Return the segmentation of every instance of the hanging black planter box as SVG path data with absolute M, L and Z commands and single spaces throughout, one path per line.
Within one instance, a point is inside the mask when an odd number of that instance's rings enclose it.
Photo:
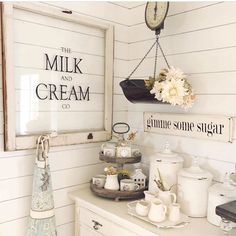
M 127 79 L 120 82 L 120 85 L 126 98 L 131 102 L 134 103 L 163 103 L 155 99 L 155 94 L 151 94 L 150 92 L 151 91 L 146 88 L 144 80 L 134 79 Z

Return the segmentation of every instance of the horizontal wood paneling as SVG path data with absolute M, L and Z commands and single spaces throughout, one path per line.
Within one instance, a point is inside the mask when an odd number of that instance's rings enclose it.
M 69 3 L 68 3 L 66 8 L 68 9 L 72 6 L 76 8 L 72 10 L 76 15 L 86 16 L 90 17 L 94 19 L 98 19 L 106 22 L 111 23 L 115 26 L 115 37 L 116 41 L 127 42 L 128 42 L 129 38 L 128 31 L 129 30 L 127 26 L 128 25 L 129 17 L 129 12 L 125 9 L 118 9 L 115 5 L 111 8 L 116 10 L 115 11 L 111 10 L 112 11 L 106 10 L 107 7 L 105 2 L 100 3 L 93 3 L 92 7 L 89 2 L 71 2 Z M 53 2 L 50 2 L 46 3 L 42 3 L 44 4 L 53 7 L 56 9 L 62 10 L 66 9 L 63 2 L 51 3 Z M 116 20 L 117 14 L 120 19 L 120 16 L 125 23 L 121 23 Z M 87 13 L 83 13 L 83 10 L 87 11 L 85 12 Z M 83 4 L 81 5 L 76 5 L 78 4 Z
M 186 53 L 189 53 L 197 51 L 212 50 L 221 48 L 225 48 L 232 47 L 236 46 L 236 21 L 234 24 L 230 24 L 225 26 L 207 29 L 200 31 L 194 31 L 187 34 L 178 34 L 171 37 L 161 37 L 160 43 L 166 55 Z M 129 49 L 132 56 L 130 59 L 142 58 L 147 51 L 153 43 L 154 40 L 149 40 L 147 41 L 143 41 L 136 43 L 131 44 Z M 148 57 L 153 57 L 155 53 L 155 50 L 152 50 Z M 161 55 L 160 49 L 158 55 Z M 225 32 L 222 35 L 222 30 Z
M 16 111 L 19 112 L 24 112 L 28 111 L 37 112 L 47 112 L 51 111 L 53 112 L 57 111 L 62 112 L 67 112 L 62 108 L 62 104 L 68 103 L 66 100 L 51 100 L 49 99 L 50 95 L 49 91 L 42 91 L 40 92 L 40 96 L 44 98 L 48 96 L 48 98 L 46 103 L 45 100 L 39 100 L 35 93 L 35 91 L 30 91 L 27 90 L 23 91 L 16 91 L 16 100 L 17 98 Z M 84 100 L 81 94 L 81 100 L 73 100 L 71 99 L 69 103 L 70 104 L 70 110 L 69 112 L 81 111 L 97 112 L 97 111 L 101 112 L 104 111 L 104 95 L 102 94 L 96 94 L 90 93 L 89 96 L 89 101 L 87 95 Z M 87 88 L 86 87 L 83 91 L 85 96 L 85 94 Z M 56 95 L 58 95 L 58 99 L 60 98 L 60 92 Z M 69 96 L 68 92 L 65 97 L 69 98 Z M 78 94 L 78 99 L 79 99 L 79 95 Z
M 6 236 L 25 236 L 27 232 L 28 217 L 24 217 L 22 218 L 4 223 L 0 225 L 0 234 Z M 61 225 L 57 225 L 58 236 L 64 236 L 66 231 L 66 235 L 70 235 L 73 236 L 74 234 L 74 221 L 70 221 L 66 223 Z M 57 218 L 59 217 L 61 216 L 57 216 Z
M 198 73 L 215 72 L 225 72 L 229 71 L 236 70 L 234 59 L 232 56 L 236 53 L 236 48 L 232 48 L 218 49 L 210 51 L 202 51 L 190 53 L 173 55 L 167 56 L 167 59 L 170 65 L 174 66 L 183 70 L 188 74 Z M 148 58 L 140 67 L 136 72 L 135 76 L 140 77 L 144 77 L 153 74 L 153 68 L 154 58 Z M 158 61 L 157 72 L 162 68 L 165 68 L 166 66 L 164 59 L 159 56 Z M 135 60 L 130 63 L 130 68 L 134 68 L 140 60 Z M 222 63 L 227 62 L 228 63 Z
M 83 54 L 93 54 L 99 56 L 104 56 L 104 37 L 93 37 L 90 35 L 86 35 L 75 32 L 69 32 L 70 36 L 69 40 L 68 37 L 63 30 L 54 29 L 39 25 L 32 25 L 27 22 L 17 21 L 15 19 L 14 27 L 22 30 L 21 34 L 15 34 L 14 41 L 17 44 L 27 44 L 32 45 L 36 47 L 47 48 L 61 49 L 62 45 L 71 48 L 72 51 Z M 40 40 L 43 34 L 48 36 L 43 38 L 45 40 Z M 28 34 L 32 36 L 27 37 Z M 55 42 L 55 35 L 57 39 Z M 77 27 L 81 27 L 78 24 Z M 30 31 L 33 34 L 29 34 Z
M 235 139 L 233 143 L 226 143 L 195 139 L 184 137 L 162 135 L 147 133 L 143 132 L 143 111 L 179 113 L 190 114 L 197 114 L 228 115 L 233 116 L 235 121 L 236 111 L 233 105 L 235 102 L 235 62 L 235 30 L 236 18 L 234 13 L 236 8 L 236 4 L 232 2 L 171 2 L 169 12 L 165 22 L 165 27 L 160 36 L 161 45 L 167 57 L 169 64 L 180 68 L 189 75 L 189 79 L 197 95 L 197 99 L 193 107 L 187 111 L 183 111 L 181 108 L 160 104 L 139 104 L 125 103 L 125 100 L 119 99 L 119 93 L 115 99 L 122 102 L 116 104 L 117 113 L 122 111 L 126 114 L 128 109 L 127 119 L 133 129 L 138 129 L 138 135 L 136 143 L 143 153 L 143 161 L 148 168 L 150 156 L 155 155 L 157 151 L 161 151 L 167 140 L 168 140 L 172 149 L 177 152 L 185 158 L 185 165 L 189 166 L 193 156 L 199 156 L 202 167 L 212 172 L 216 181 L 223 181 L 224 173 L 234 171 L 236 160 L 234 153 L 236 148 Z M 155 37 L 153 33 L 145 25 L 144 21 L 140 19 L 141 12 L 143 14 L 145 5 L 132 10 L 134 13 L 133 21 L 134 25 L 130 29 L 130 44 L 129 51 L 130 67 L 134 68 L 151 45 Z M 133 77 L 137 78 L 144 79 L 153 74 L 154 54 L 154 50 Z M 166 67 L 159 51 L 158 64 L 158 69 Z M 228 12 L 222 17 L 216 17 L 223 11 Z M 234 126 L 234 140 L 236 135 L 236 131 Z
M 130 66 L 130 62 L 123 60 L 114 60 L 114 75 L 115 77 L 119 77 L 126 78 L 127 76 L 131 71 L 129 71 L 133 68 L 131 67 Z
M 143 147 L 153 148 L 159 150 L 159 151 L 163 149 L 166 141 L 169 141 L 172 149 L 175 151 L 188 154 L 192 156 L 199 156 L 204 158 L 208 158 L 214 160 L 230 163 L 233 165 L 236 161 L 235 155 L 234 154 L 236 150 L 236 146 L 235 142 L 231 143 L 218 142 L 214 141 L 206 140 L 202 140 L 184 137 L 179 136 L 175 136 L 163 135 L 151 133 L 151 134 L 143 132 L 144 131 L 138 130 L 138 138 L 136 143 L 141 145 Z
M 184 145 L 182 147 L 182 140 L 180 141 L 173 142 L 173 139 L 171 139 L 171 146 L 173 143 L 173 145 L 180 156 L 184 158 L 184 165 L 185 167 L 189 167 L 193 161 L 193 157 L 197 156 L 199 159 L 200 166 L 205 169 L 212 173 L 215 181 L 220 181 L 221 183 L 224 179 L 226 171 L 227 172 L 233 172 L 235 167 L 234 162 L 232 163 L 225 161 L 222 160 L 225 156 L 221 156 L 221 160 L 212 159 L 208 156 L 202 156 L 195 154 L 197 153 L 191 154 L 193 153 L 187 153 L 185 148 Z M 161 138 L 160 140 L 158 135 L 158 138 L 159 144 L 157 144 L 152 147 L 148 147 L 147 145 L 138 147 L 142 148 L 143 156 L 144 156 L 143 160 L 148 169 L 149 168 L 150 162 L 150 157 L 156 156 L 158 151 L 159 152 L 163 149 L 166 140 L 169 140 L 168 137 L 165 137 L 165 140 Z M 203 148 L 205 147 L 199 146 L 198 145 L 194 148 Z M 157 138 L 152 135 L 149 139 Z M 180 150 L 184 152 L 183 153 L 178 151 Z M 178 142 L 178 144 L 175 143 Z
M 94 174 L 99 174 L 99 172 L 103 172 L 104 164 L 95 164 L 86 166 L 78 167 L 52 172 L 52 180 L 53 190 L 69 187 L 67 186 L 73 186 L 86 183 L 90 181 L 90 180 Z M 2 180 L 0 183 L 1 189 L 2 194 L 0 196 L 0 201 L 6 201 L 11 199 L 19 198 L 31 195 L 32 187 L 32 175 L 25 176 L 11 179 Z
M 121 81 L 125 79 L 125 77 L 114 77 L 114 84 L 113 82 L 114 87 L 113 85 L 114 89 L 113 87 L 114 94 L 123 94 L 122 89 L 119 84 Z
M 183 2 L 173 1 L 171 2 L 169 2 L 169 8 L 167 18 L 172 17 L 175 15 L 179 14 L 183 14 L 189 11 L 196 11 L 202 8 L 204 8 L 218 3 L 220 2 L 212 1 L 205 1 L 187 2 L 184 4 L 181 3 Z M 133 9 L 132 10 L 132 15 L 131 26 L 134 26 L 138 24 L 145 24 L 144 17 L 144 12 L 146 4 L 146 2 L 144 2 L 142 6 L 141 4 L 140 6 Z
M 144 113 L 139 111 L 130 111 L 126 112 L 116 112 L 119 113 L 123 113 L 123 116 L 125 113 L 127 117 L 125 118 L 129 121 L 128 122 L 132 124 L 132 127 L 141 131 L 144 131 L 144 122 L 143 117 Z M 233 130 L 233 139 L 236 139 L 236 126 L 234 125 Z M 232 116 L 234 124 L 235 123 L 236 121 L 236 117 L 234 116 Z M 187 114 L 182 111 L 177 113 L 185 114 Z M 196 113 L 192 113 L 193 115 Z M 173 112 L 168 112 L 171 113 Z M 167 104 L 166 106 L 168 106 Z
M 33 24 L 19 20 L 14 20 L 14 27 L 19 29 L 21 33 L 15 33 L 14 42 L 18 44 L 25 44 L 34 45 L 40 47 L 59 49 L 63 46 L 69 47 L 74 52 L 85 54 L 92 54 L 100 56 L 104 56 L 104 31 L 101 30 L 103 37 L 94 37 L 90 35 L 81 34 L 76 32 L 70 32 L 68 33 L 60 29 L 51 28 L 44 25 Z M 62 22 L 59 21 L 55 23 L 56 25 L 61 23 L 63 26 Z M 42 35 L 47 35 L 47 37 L 42 37 Z M 70 35 L 70 40 L 68 40 L 68 35 Z M 55 42 L 55 36 L 57 36 L 57 40 Z M 77 27 L 81 27 L 78 24 Z M 29 34 L 30 31 L 33 34 Z M 91 27 L 88 28 L 91 29 Z M 66 46 L 65 44 L 66 41 Z
M 114 97 L 114 101 L 113 108 L 114 112 L 123 111 L 121 112 L 126 111 L 128 111 L 128 107 L 129 103 L 126 99 L 122 93 L 122 95 L 118 94 L 120 95 L 117 94 L 117 96 L 115 93 Z
M 128 120 L 128 118 L 129 112 L 127 111 L 122 112 L 124 111 L 114 111 L 113 116 L 113 123 L 122 122 L 127 122 L 125 123 L 129 122 L 130 124 L 130 120 Z
M 74 207 L 74 202 L 70 199 L 68 197 L 68 192 L 80 189 L 82 185 L 81 186 L 77 185 L 77 186 L 70 187 L 54 191 L 54 198 L 57 220 L 57 225 L 61 225 L 66 223 L 67 222 L 74 221 L 73 217 Z M 0 221 L 0 225 L 6 222 L 15 220 L 24 217 L 28 217 L 31 204 L 31 196 L 25 196 L 27 197 L 23 197 L 15 199 L 2 202 L 0 206 L 1 211 L 6 213 L 5 215 L 1 215 Z M 61 211 L 63 211 L 63 207 L 68 212 L 66 217 L 63 218 Z
M 235 116 L 235 110 L 230 107 L 232 103 L 236 102 L 236 95 L 227 95 L 229 94 L 221 95 L 214 95 L 206 94 L 202 95 L 198 94 L 196 100 L 196 101 L 192 108 L 185 112 L 181 107 L 176 106 L 172 106 L 165 104 L 145 104 L 145 105 L 137 103 L 135 104 L 127 102 L 126 98 L 122 95 L 114 95 L 114 110 L 117 111 L 128 111 L 126 110 L 132 111 L 143 112 L 141 111 L 164 112 L 182 113 L 189 114 L 187 113 L 195 114 L 193 113 L 199 114 L 224 115 Z M 219 110 L 220 107 L 220 112 Z
M 227 2 L 216 4 L 216 2 L 180 2 L 178 3 L 171 3 L 170 12 L 165 24 L 165 29 L 161 35 L 161 42 L 169 62 L 181 68 L 187 73 L 191 73 L 190 80 L 198 95 L 196 103 L 189 113 L 228 115 L 235 116 L 236 112 L 232 105 L 236 97 L 234 89 L 235 85 L 234 78 L 236 71 L 234 60 L 235 32 L 235 11 L 236 4 Z M 143 153 L 143 166 L 148 168 L 150 156 L 162 149 L 165 142 L 169 140 L 172 148 L 184 156 L 186 165 L 190 165 L 191 157 L 195 155 L 200 157 L 201 165 L 213 173 L 216 180 L 222 180 L 225 171 L 234 171 L 236 145 L 181 137 L 142 133 L 143 124 L 142 115 L 144 111 L 173 112 L 184 112 L 182 109 L 166 105 L 132 104 L 126 100 L 120 88 L 119 84 L 132 70 L 152 42 L 154 35 L 142 22 L 143 18 L 145 3 L 124 3 L 123 7 L 108 3 L 95 3 L 81 2 L 79 3 L 68 3 L 67 8 L 73 7 L 74 13 L 80 15 L 85 15 L 114 23 L 115 27 L 115 51 L 114 106 L 113 121 L 126 121 L 131 125 L 131 129 L 139 130 L 136 144 Z M 50 153 L 50 163 L 52 172 L 55 203 L 59 236 L 72 236 L 74 223 L 72 202 L 67 196 L 67 192 L 77 188 L 80 184 L 88 182 L 93 174 L 102 172 L 103 164 L 99 164 L 97 153 L 100 149 L 100 144 L 93 146 L 78 146 L 74 149 L 70 147 L 53 148 Z M 33 151 L 24 151 L 11 154 L 1 153 L 4 158 L 0 158 L 0 181 L 1 197 L 0 209 L 7 206 L 15 212 L 17 217 L 12 214 L 7 215 L 8 222 L 0 224 L 0 235 L 9 236 L 22 236 L 26 234 L 27 218 L 27 211 L 31 192 L 32 174 L 34 159 Z M 153 60 L 151 57 L 134 76 L 144 79 L 152 70 Z M 102 75 L 96 77 L 85 75 L 94 81 L 93 91 L 100 91 L 101 87 L 99 81 Z M 54 4 L 56 10 L 65 9 L 64 3 L 50 3 L 50 6 Z M 94 70 L 92 64 L 88 73 L 93 74 L 102 72 Z M 158 57 L 158 64 L 159 68 L 164 65 L 163 60 Z M 217 17 L 221 11 L 228 12 L 221 17 Z M 20 202 L 24 203 L 22 208 L 17 206 Z M 99 36 L 100 32 L 94 32 L 95 36 Z M 131 43 L 138 41 L 148 40 L 138 43 Z M 0 219 L 5 219 L 0 213 Z M 18 71 L 25 69 L 18 67 Z M 78 81 L 83 79 L 82 74 Z M 38 21 L 36 16 L 34 23 Z M 40 24 L 46 24 L 46 20 Z
M 49 157 L 50 167 L 52 171 L 59 171 L 65 169 L 73 168 L 81 166 L 94 164 L 99 163 L 99 159 L 97 154 L 100 149 L 100 143 L 97 144 L 79 145 L 76 147 L 71 146 L 67 149 L 58 148 L 54 148 L 50 150 Z M 8 179 L 26 176 L 33 174 L 33 170 L 35 159 L 35 153 L 34 155 L 35 150 L 26 155 L 23 151 L 18 152 L 12 153 L 8 156 L 0 158 L 0 180 Z
M 193 87 L 196 94 L 219 95 L 219 94 L 226 95 L 230 95 L 235 94 L 235 90 L 236 82 L 235 78 L 236 74 L 236 71 L 229 71 L 227 72 L 217 72 L 198 74 L 189 74 L 188 77 L 189 82 L 191 83 Z M 121 90 L 117 89 L 117 93 L 122 94 Z M 140 79 L 146 79 L 146 77 L 142 77 L 144 78 L 137 78 Z
M 236 102 L 236 96 L 234 95 L 209 95 L 205 94 L 207 95 L 197 95 L 196 101 L 192 108 L 185 112 L 186 116 L 189 113 L 194 114 L 194 113 L 198 114 L 225 115 L 234 116 L 235 114 L 235 110 L 230 107 L 232 103 Z M 133 104 L 129 103 L 129 110 L 132 111 L 144 111 L 163 112 L 184 113 L 184 110 L 180 107 L 176 106 L 172 106 L 164 104 L 157 104 L 154 106 L 150 104 L 145 104 L 147 105 L 143 106 L 139 104 Z M 126 110 L 127 107 L 123 105 L 123 109 Z M 220 112 L 219 110 L 220 107 Z
M 16 55 L 20 55 L 20 57 L 15 57 L 15 61 L 14 64 L 16 67 L 38 69 L 45 69 L 45 59 L 44 52 L 45 54 L 45 49 L 29 45 L 21 44 L 15 44 L 14 49 L 15 56 Z M 104 58 L 86 54 L 82 55 L 77 54 L 79 53 L 72 52 L 69 57 L 81 58 L 83 59 L 80 64 L 80 69 L 82 73 L 86 73 L 98 75 L 104 75 Z M 49 56 L 57 54 L 61 51 L 58 49 L 53 49 L 49 48 L 51 49 L 47 49 L 47 52 Z M 34 56 L 34 60 L 30 59 L 32 58 L 27 55 L 32 55 Z M 66 75 L 73 75 L 70 73 L 63 73 Z
M 26 27 L 29 23 L 37 25 L 46 26 L 46 29 L 51 27 L 53 33 L 53 30 L 59 30 L 59 29 L 70 32 L 73 32 L 85 35 L 95 36 L 99 38 L 103 38 L 104 37 L 104 33 L 102 30 L 94 28 L 90 28 L 86 26 L 82 25 L 78 28 L 78 24 L 69 22 L 61 21 L 59 19 L 53 18 L 47 16 L 43 16 L 32 12 L 26 11 L 19 9 L 14 9 L 14 17 L 15 21 L 20 21 L 25 22 Z M 45 40 L 51 40 L 49 39 L 42 39 Z M 30 38 L 35 36 L 29 36 Z M 23 37 L 25 36 L 21 36 L 19 37 Z M 40 4 L 43 5 L 45 4 Z M 57 11 L 59 10 L 54 10 Z
M 208 7 L 202 8 L 197 9 L 199 10 L 193 11 L 189 11 L 185 13 L 172 16 L 173 17 L 167 17 L 165 23 L 165 27 L 161 35 L 163 37 L 169 36 L 177 34 L 181 34 L 213 27 L 217 27 L 225 24 L 229 24 L 235 22 L 236 18 L 234 12 L 236 6 L 235 2 L 222 2 L 219 4 L 215 4 Z M 132 32 L 130 35 L 130 42 L 134 42 L 147 39 L 154 38 L 154 34 L 146 27 L 144 23 L 136 25 L 131 28 Z M 218 12 L 228 12 L 221 17 L 218 17 Z M 202 17 L 203 15 L 208 17 Z
M 73 9 L 74 12 L 80 15 L 84 15 L 102 20 L 106 20 L 122 25 L 127 25 L 127 13 L 128 12 L 123 9 L 117 8 L 116 6 L 103 2 L 99 3 L 99 2 L 90 3 L 85 1 L 86 2 L 81 1 L 83 2 L 68 2 L 66 6 L 67 9 Z M 63 2 L 59 2 L 55 3 L 49 2 L 51 6 L 52 5 L 53 5 L 57 7 L 61 7 L 63 10 L 65 6 Z M 113 13 L 116 12 L 116 14 Z
M 60 84 L 67 85 L 68 89 L 67 90 L 71 89 L 71 81 L 67 81 L 65 77 L 63 78 L 57 74 L 59 73 L 55 71 L 48 71 L 39 69 L 23 68 L 17 68 L 16 67 L 14 77 L 15 75 L 15 82 L 16 80 L 15 86 L 17 90 L 28 90 L 32 89 L 35 90 L 37 85 L 39 84 L 39 79 L 40 77 L 40 82 L 46 84 L 54 84 L 58 87 Z M 67 74 L 68 77 L 66 78 L 71 79 L 69 76 L 73 77 L 72 78 L 72 81 L 73 85 L 77 90 L 79 85 L 81 88 L 86 90 L 88 86 L 89 87 L 91 88 L 89 89 L 91 93 L 104 93 L 104 79 L 103 75 L 98 76 L 98 75 L 79 74 L 71 75 Z
M 26 235 L 27 231 L 27 229 L 28 217 L 23 217 L 25 218 L 21 218 L 14 221 L 10 221 L 0 225 L 0 233 L 1 235 L 12 236 L 21 236 Z
M 22 30 L 21 33 L 16 35 L 15 42 L 16 54 L 20 56 L 20 60 L 15 61 L 16 69 L 16 78 L 21 78 L 24 83 L 17 79 L 17 89 L 26 95 L 30 90 L 24 85 L 29 82 L 36 85 L 38 75 L 46 83 L 54 82 L 58 72 L 52 72 L 50 79 L 45 73 L 43 69 L 43 53 L 48 52 L 53 54 L 60 53 L 60 46 L 65 39 L 72 49 L 79 46 L 80 50 L 71 54 L 77 57 L 82 57 L 88 66 L 90 71 L 81 71 L 85 74 L 73 75 L 73 83 L 77 86 L 81 85 L 83 87 L 89 86 L 93 95 L 98 96 L 104 92 L 104 86 L 103 79 L 104 75 L 103 62 L 104 49 L 102 44 L 103 34 L 100 30 L 89 30 L 85 27 L 79 27 L 79 31 L 76 24 L 55 24 L 58 20 L 50 21 L 45 17 L 39 17 L 35 14 L 22 11 L 17 11 L 15 26 Z M 103 172 L 104 164 L 99 161 L 98 156 L 101 143 L 69 146 L 67 147 L 53 147 L 50 151 L 49 158 L 52 175 L 53 190 L 56 213 L 57 230 L 59 236 L 70 236 L 74 235 L 74 206 L 72 201 L 68 197 L 68 192 L 75 190 L 87 185 L 93 175 Z M 14 152 L 0 152 L 0 231 L 0 235 L 9 236 L 25 236 L 26 232 L 30 203 L 33 169 L 35 157 L 34 150 L 25 150 Z M 128 27 L 122 23 L 127 21 L 126 17 L 127 9 L 116 10 L 116 6 L 105 2 L 97 3 L 78 2 L 69 4 L 79 8 L 72 9 L 73 13 L 79 15 L 101 20 L 115 25 L 115 66 L 119 66 L 118 75 L 125 75 L 128 56 Z M 69 113 L 69 117 L 65 117 L 64 113 L 60 114 L 61 118 L 61 122 L 56 125 L 63 130 L 63 123 L 68 122 L 75 124 L 73 128 L 85 128 L 85 122 L 88 127 L 92 127 L 91 121 L 94 121 L 95 116 L 98 124 L 102 115 L 99 105 L 99 98 L 96 96 L 96 107 L 93 108 L 93 113 L 85 112 L 78 119 L 73 112 Z M 40 121 L 35 129 L 38 129 L 41 124 L 46 122 L 50 124 L 48 113 L 41 113 L 39 117 Z M 65 8 L 65 3 L 44 3 L 42 5 L 50 7 L 55 4 L 54 9 L 60 11 Z M 0 140 L 1 150 L 3 150 L 2 126 L 3 122 L 0 115 Z M 59 33 L 60 37 L 53 41 L 53 33 Z M 59 78 L 56 82 L 58 84 L 68 84 Z M 2 112 L 2 96 L 0 96 L 0 109 Z M 68 37 L 68 33 L 73 35 L 73 41 Z M 82 38 L 86 43 L 80 44 Z M 29 56 L 34 54 L 34 60 Z M 41 44 L 36 40 L 40 38 Z M 40 28 L 40 34 L 36 33 Z M 95 46 L 98 42 L 100 47 Z M 55 122 L 50 122 L 55 126 Z M 37 64 L 42 66 L 38 68 Z M 28 32 L 36 32 L 34 34 Z M 74 44 L 78 41 L 78 45 Z M 26 56 L 26 60 L 22 59 Z M 67 3 L 66 8 L 69 7 Z
M 57 232 L 58 236 L 70 235 L 74 235 L 74 229 L 75 225 L 74 227 L 75 223 L 73 222 L 65 224 L 64 224 L 57 227 Z

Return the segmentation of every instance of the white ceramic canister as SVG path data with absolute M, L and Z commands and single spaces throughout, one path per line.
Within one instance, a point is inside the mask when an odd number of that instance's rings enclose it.
M 178 176 L 178 188 L 177 195 L 179 204 L 180 203 L 182 212 L 191 217 L 205 217 L 207 214 L 208 192 L 208 188 L 211 186 L 212 180 L 212 174 L 207 171 L 200 168 L 197 160 L 194 160 L 193 165 L 189 168 L 185 168 L 179 171 Z
M 213 185 L 209 188 L 208 199 L 207 219 L 209 222 L 217 226 L 220 226 L 221 218 L 220 216 L 216 215 L 215 211 L 216 207 L 217 206 L 231 201 L 236 200 L 236 186 L 231 185 L 230 182 L 229 177 L 230 176 L 226 175 L 224 183 L 218 183 Z
M 165 187 L 166 189 L 170 189 L 173 185 L 172 191 L 175 192 L 176 188 L 177 180 L 177 174 L 180 169 L 183 168 L 183 158 L 178 155 L 178 154 L 171 151 L 169 147 L 169 143 L 167 142 L 163 151 L 152 157 L 151 158 L 150 168 L 149 179 L 149 191 L 157 194 L 158 190 L 157 186 L 154 180 L 159 177 L 158 176 L 158 169 L 159 171 Z

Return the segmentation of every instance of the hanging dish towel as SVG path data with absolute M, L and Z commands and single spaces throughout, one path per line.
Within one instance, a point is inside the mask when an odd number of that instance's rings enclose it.
M 49 143 L 49 138 L 47 135 L 43 135 L 38 138 L 37 143 L 36 158 L 33 181 L 32 200 L 29 221 L 27 236 L 56 236 L 57 234 L 56 229 L 54 209 L 54 205 L 52 189 L 51 178 L 50 170 L 48 161 Z

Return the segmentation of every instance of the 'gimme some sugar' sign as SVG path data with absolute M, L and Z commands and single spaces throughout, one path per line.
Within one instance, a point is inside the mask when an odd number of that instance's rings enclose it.
M 195 138 L 212 140 L 226 142 L 232 142 L 232 127 L 233 121 L 231 117 L 218 116 L 208 115 L 187 115 L 183 114 L 163 113 L 156 113 L 144 112 L 144 132 L 150 132 L 169 135 L 183 136 Z

